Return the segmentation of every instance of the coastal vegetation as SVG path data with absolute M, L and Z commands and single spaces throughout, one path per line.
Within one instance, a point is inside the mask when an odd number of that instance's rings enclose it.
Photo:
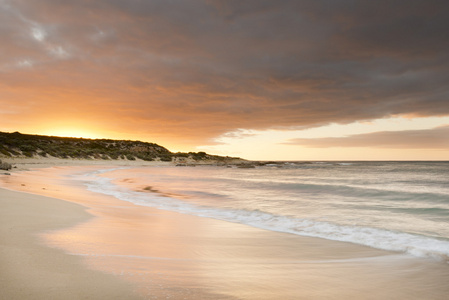
M 163 147 L 154 143 L 138 141 L 103 139 L 92 139 L 63 137 L 36 135 L 24 134 L 17 132 L 12 133 L 0 132 L 0 157 L 8 158 L 9 157 L 52 157 L 64 159 L 93 159 L 116 160 L 136 160 L 138 159 L 146 161 L 171 161 L 184 163 L 190 161 L 196 162 L 210 160 L 226 163 L 228 161 L 238 159 L 236 158 L 211 155 L 204 152 L 174 153 Z

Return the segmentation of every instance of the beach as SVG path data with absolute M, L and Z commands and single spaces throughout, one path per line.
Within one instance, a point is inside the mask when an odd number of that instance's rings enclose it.
M 1 176 L 0 202 L 1 208 L 1 265 L 2 299 L 229 299 L 446 299 L 449 289 L 449 268 L 446 262 L 354 244 L 261 229 L 253 226 L 144 206 L 121 200 L 114 196 L 95 192 L 86 188 L 86 181 L 96 172 L 130 167 L 131 162 L 119 166 L 106 162 L 90 163 L 50 161 L 44 163 L 25 161 L 29 164 L 18 164 L 20 169 Z M 156 162 L 147 168 L 160 168 Z M 173 168 L 164 163 L 163 168 Z
M 0 258 L 0 280 L 1 284 L 0 299 L 141 299 L 137 296 L 133 296 L 132 289 L 130 285 L 110 275 L 90 270 L 83 266 L 81 258 L 65 254 L 63 251 L 43 245 L 37 234 L 48 230 L 68 227 L 92 218 L 82 206 L 52 198 L 0 189 L 0 239 L 1 243 Z

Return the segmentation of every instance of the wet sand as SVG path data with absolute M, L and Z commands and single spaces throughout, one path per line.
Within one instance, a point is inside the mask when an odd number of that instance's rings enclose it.
M 40 232 L 39 238 L 28 242 L 37 247 L 66 258 L 84 272 L 92 272 L 92 277 L 120 280 L 126 291 L 126 284 L 131 284 L 130 295 L 135 292 L 147 299 L 385 299 L 446 299 L 449 292 L 449 264 L 351 244 L 267 231 L 243 225 L 186 215 L 139 206 L 110 197 L 87 191 L 82 182 L 67 176 L 97 169 L 98 165 L 79 167 L 57 167 L 17 173 L 2 177 L 3 185 L 10 188 L 63 199 L 72 203 L 53 199 L 47 203 L 37 196 L 22 193 L 20 197 L 29 199 L 22 206 L 29 207 L 31 198 L 38 197 L 39 206 L 48 213 L 56 206 L 64 206 L 68 212 L 49 213 L 58 220 L 46 227 L 33 228 L 33 232 Z M 32 279 L 22 274 L 13 275 L 10 269 L 1 277 L 13 291 L 18 286 L 13 284 L 13 277 L 24 285 Z M 1 218 L 2 237 L 12 221 L 13 217 L 5 219 Z M 69 217 L 70 213 L 79 210 L 84 217 L 74 220 Z M 6 201 L 8 206 L 1 211 L 12 217 L 8 211 L 13 210 L 11 201 Z M 24 258 L 15 257 L 15 264 L 24 264 Z M 52 268 L 52 264 L 40 263 L 41 269 Z M 73 203 L 81 204 L 92 217 L 87 219 L 85 210 Z M 3 190 L 0 198 L 3 206 L 3 193 L 13 193 Z M 40 222 L 34 217 L 29 217 L 30 222 Z M 57 268 L 66 269 L 63 265 L 56 262 Z M 38 243 L 44 243 L 52 248 L 46 248 Z M 108 290 L 99 285 L 98 290 Z M 2 262 L 6 259 L 2 250 Z M 23 242 L 27 237 L 17 238 Z

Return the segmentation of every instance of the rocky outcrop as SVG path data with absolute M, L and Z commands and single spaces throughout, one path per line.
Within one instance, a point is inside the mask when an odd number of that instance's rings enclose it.
M 10 170 L 12 167 L 12 165 L 6 162 L 2 162 L 2 160 L 0 160 L 0 170 Z

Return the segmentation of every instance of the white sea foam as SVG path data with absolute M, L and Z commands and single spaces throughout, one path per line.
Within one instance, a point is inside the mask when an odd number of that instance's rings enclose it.
M 214 207 L 189 203 L 173 198 L 160 196 L 157 194 L 133 191 L 113 184 L 109 178 L 97 177 L 97 179 L 88 181 L 87 186 L 90 191 L 111 195 L 121 200 L 127 201 L 140 205 L 187 214 L 249 225 L 267 230 L 289 233 L 304 236 L 315 237 L 358 244 L 380 249 L 401 252 L 420 257 L 432 258 L 449 262 L 449 241 L 420 235 L 375 228 L 344 225 L 290 216 L 279 215 L 258 210 L 237 209 Z M 88 174 L 90 176 L 111 171 L 110 169 Z

